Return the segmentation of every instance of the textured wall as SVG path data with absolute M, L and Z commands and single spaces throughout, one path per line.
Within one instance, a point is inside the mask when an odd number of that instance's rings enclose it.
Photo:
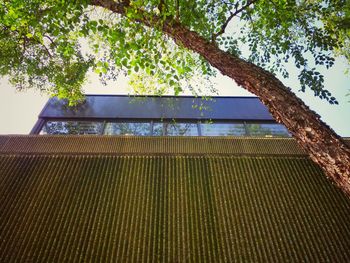
M 253 156 L 218 154 L 195 156 L 169 153 L 165 156 L 138 153 L 138 155 L 122 154 L 115 155 L 93 154 L 14 154 L 8 153 L 0 155 L 0 262 L 66 262 L 98 261 L 107 262 L 200 262 L 350 262 L 350 201 L 328 181 L 320 170 L 304 156 L 257 154 Z
M 205 155 L 217 154 L 234 155 L 290 155 L 294 156 L 299 155 L 305 156 L 305 152 L 300 149 L 294 139 L 288 138 L 256 138 L 232 137 L 228 136 L 224 137 L 165 137 L 111 136 L 98 136 L 94 135 L 72 136 L 53 135 L 45 136 L 31 135 L 33 136 L 0 136 L 0 153 L 7 154 L 134 154 L 154 154 L 176 154 Z

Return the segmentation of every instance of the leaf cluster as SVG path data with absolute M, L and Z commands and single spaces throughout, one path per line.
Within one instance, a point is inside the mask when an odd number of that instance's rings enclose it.
M 273 72 L 280 72 L 284 77 L 288 77 L 289 75 L 285 68 L 285 64 L 293 63 L 299 71 L 298 77 L 301 85 L 301 92 L 309 88 L 314 92 L 314 95 L 326 100 L 332 104 L 337 103 L 336 99 L 331 94 L 324 86 L 324 78 L 316 68 L 324 65 L 328 70 L 334 63 L 336 54 L 335 50 L 341 50 L 345 53 L 345 46 L 349 38 L 349 34 L 346 38 L 338 29 L 338 26 L 334 26 L 333 17 L 335 16 L 341 19 L 345 19 L 348 4 L 344 1 L 290 1 L 262 0 L 255 3 L 253 7 L 247 10 L 242 14 L 241 18 L 245 23 L 241 30 L 241 34 L 239 38 L 242 43 L 248 44 L 250 52 L 248 59 L 253 62 Z
M 191 30 L 195 31 L 209 41 L 215 42 L 221 48 L 232 55 L 244 58 L 274 73 L 280 72 L 284 77 L 290 76 L 284 65 L 294 63 L 299 72 L 300 90 L 311 89 L 315 95 L 332 103 L 338 103 L 324 87 L 324 78 L 317 70 L 318 66 L 331 67 L 334 63 L 336 55 L 343 55 L 349 59 L 350 20 L 349 3 L 344 0 L 302 0 L 298 1 L 286 0 L 186 0 L 140 0 L 116 1 L 124 4 L 123 14 L 116 14 L 91 5 L 94 1 L 14 0 L 0 2 L 0 74 L 9 76 L 12 83 L 19 89 L 34 87 L 60 97 L 66 97 L 74 104 L 82 98 L 82 87 L 86 80 L 86 75 L 92 71 L 99 75 L 102 83 L 118 78 L 118 74 L 124 73 L 130 76 L 130 83 L 138 93 L 151 93 L 161 94 L 170 90 L 179 95 L 185 86 L 194 88 L 192 80 L 201 75 L 205 76 L 214 74 L 213 70 L 204 59 L 179 46 L 162 32 L 163 23 L 179 23 Z M 143 21 L 154 26 L 148 28 Z

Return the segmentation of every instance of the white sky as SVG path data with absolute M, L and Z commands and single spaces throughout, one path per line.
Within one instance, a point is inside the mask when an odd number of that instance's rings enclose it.
M 336 65 L 328 71 L 324 71 L 326 86 L 336 97 L 340 104 L 338 105 L 331 105 L 327 102 L 313 96 L 312 92 L 303 93 L 298 91 L 298 82 L 294 77 L 283 81 L 286 85 L 290 86 L 309 106 L 321 116 L 323 120 L 335 130 L 340 136 L 350 136 L 350 96 L 345 96 L 350 90 L 350 76 L 343 73 L 346 67 L 345 63 L 337 61 Z M 25 92 L 16 92 L 5 79 L 0 79 L 0 134 L 28 134 L 34 125 L 41 110 L 48 99 L 47 95 L 40 94 L 32 89 Z M 107 86 L 103 86 L 97 79 L 92 77 L 90 81 L 84 88 L 86 94 L 128 94 L 128 90 L 125 79 L 121 78 L 117 83 L 113 83 Z M 216 87 L 220 95 L 233 96 L 245 96 L 250 94 L 241 88 L 228 78 L 219 75 L 215 80 L 217 83 Z M 293 76 L 293 68 L 290 69 L 291 76 Z

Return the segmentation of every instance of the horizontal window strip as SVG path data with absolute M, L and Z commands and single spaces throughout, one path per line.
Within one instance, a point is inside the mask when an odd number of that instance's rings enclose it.
M 39 134 L 44 135 L 114 135 L 137 136 L 238 136 L 261 137 L 289 137 L 291 136 L 287 130 L 282 124 L 272 123 L 264 123 L 236 122 L 227 122 L 213 121 L 203 122 L 195 120 L 185 122 L 181 120 L 166 121 L 158 120 L 138 121 L 134 120 L 126 121 L 118 120 L 120 121 L 111 122 L 104 120 L 95 121 L 83 120 L 46 120 Z

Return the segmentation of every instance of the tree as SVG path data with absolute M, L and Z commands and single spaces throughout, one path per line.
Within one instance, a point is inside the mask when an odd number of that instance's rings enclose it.
M 197 74 L 213 74 L 212 66 L 234 80 L 243 87 L 259 97 L 277 121 L 283 123 L 305 151 L 345 193 L 350 194 L 350 150 L 341 138 L 299 99 L 291 90 L 274 76 L 278 70 L 287 78 L 289 74 L 282 65 L 292 60 L 298 69 L 302 92 L 309 87 L 319 97 L 333 103 L 338 103 L 323 86 L 323 77 L 316 69 L 315 65 L 323 65 L 328 68 L 333 65 L 335 55 L 339 54 L 347 56 L 349 44 L 349 4 L 344 0 L 245 0 L 241 1 L 233 0 L 98 0 L 65 1 L 13 0 L 1 2 L 0 39 L 1 49 L 0 74 L 11 76 L 11 82 L 19 88 L 34 86 L 62 97 L 68 97 L 74 102 L 82 97 L 81 88 L 87 73 L 91 68 L 101 76 L 102 81 L 114 77 L 121 71 L 131 75 L 134 84 L 146 88 L 139 77 L 153 79 L 161 91 L 164 86 L 172 86 L 176 94 L 181 91 L 181 81 L 190 79 Z M 230 21 L 236 23 L 238 30 L 229 35 L 224 35 Z M 84 52 L 87 38 L 89 43 L 89 53 Z M 238 48 L 243 44 L 249 47 L 248 52 Z

